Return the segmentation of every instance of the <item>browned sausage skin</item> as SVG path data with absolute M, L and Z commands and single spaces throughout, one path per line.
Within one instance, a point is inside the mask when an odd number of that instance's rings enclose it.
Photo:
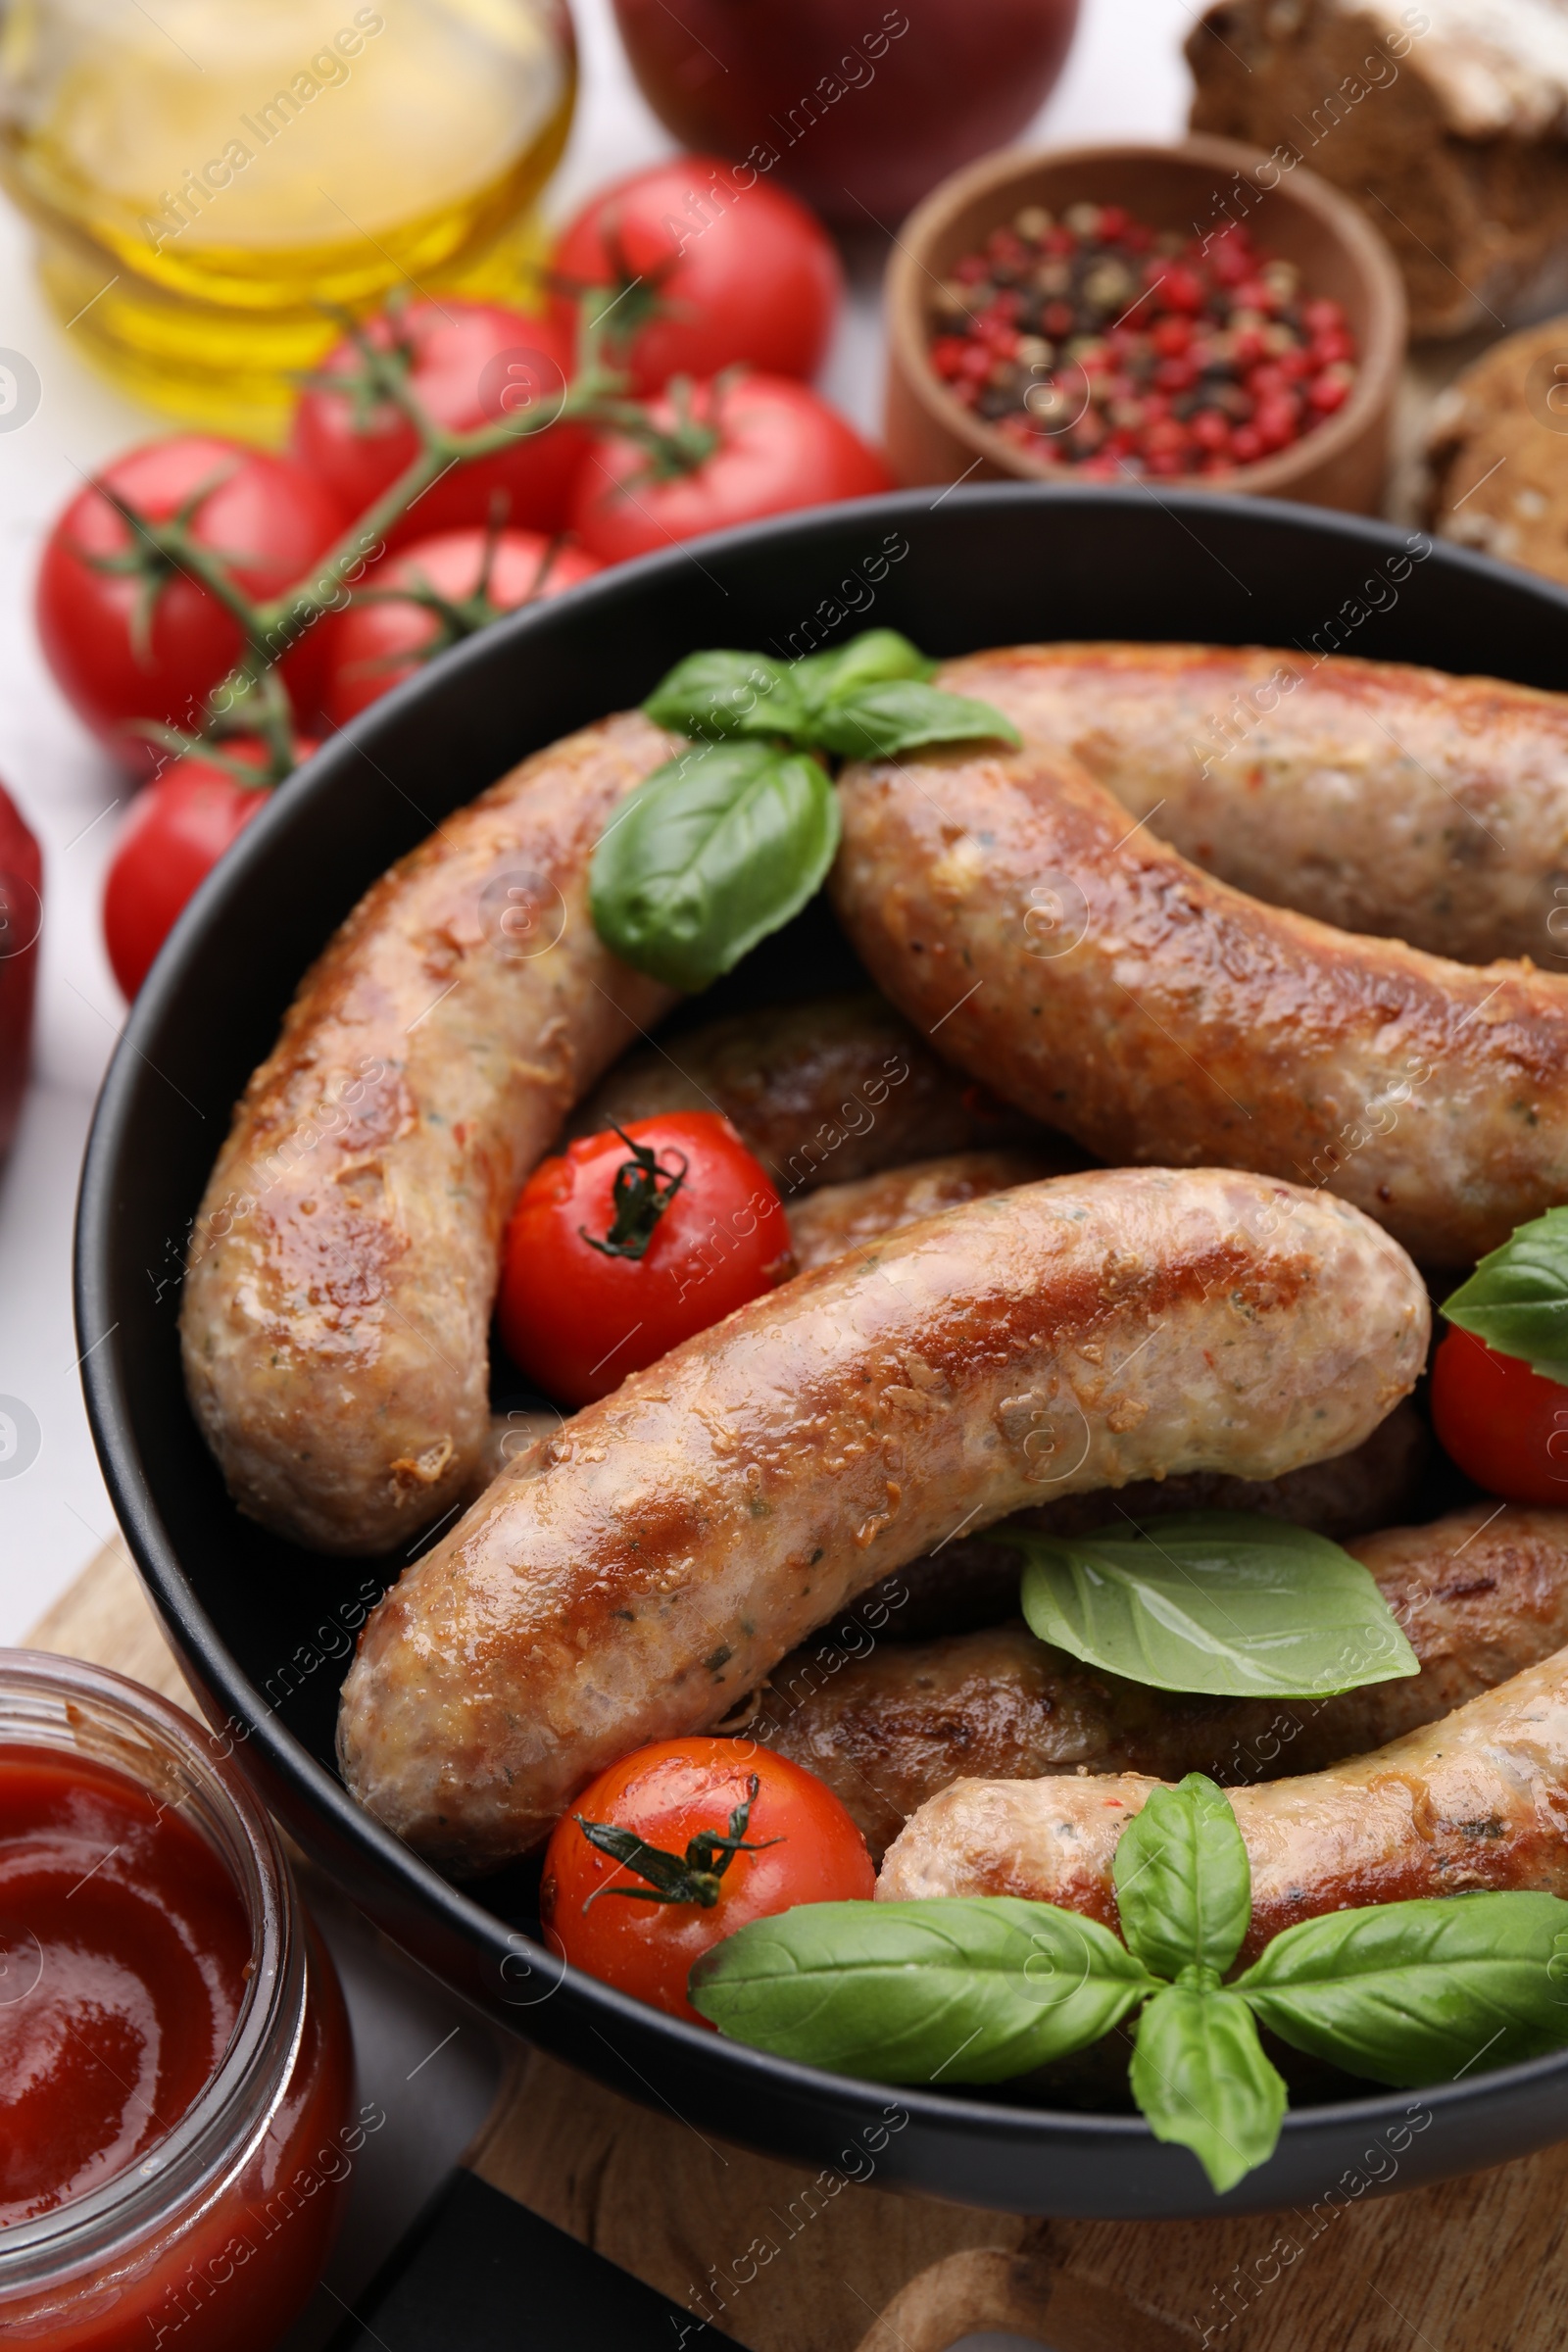
M 1347 935 L 1234 893 L 1136 826 L 1113 797 L 1065 755 L 954 748 L 913 760 L 850 767 L 839 784 L 845 837 L 830 886 L 850 937 L 883 988 L 961 1064 L 1107 1161 L 1225 1162 L 1321 1183 L 1361 1205 L 1429 1264 L 1469 1262 L 1568 1193 L 1568 982 L 1520 965 L 1459 966 L 1391 942 Z M 949 666 L 942 682 L 1004 707 L 1026 655 L 985 655 Z
M 867 989 L 728 1017 L 664 1039 L 626 1058 L 576 1107 L 564 1130 L 568 1138 L 592 1135 L 615 1124 L 671 1111 L 715 1110 L 728 1117 L 788 1200 L 821 1186 L 836 1185 L 930 1156 L 955 1153 L 1027 1134 L 1032 1122 L 943 1062 L 919 1034 L 882 998 Z
M 1486 1888 L 1536 1888 L 1568 1896 L 1568 1650 L 1561 1649 L 1444 1718 L 1374 1751 L 1314 1774 L 1227 1791 L 1251 1861 L 1252 1908 L 1244 1960 L 1299 1919 L 1346 1908 Z M 1117 1925 L 1110 1864 L 1122 1830 L 1160 1782 L 1131 1774 L 1010 1781 L 959 1780 L 917 1811 L 888 1851 L 876 1887 L 879 1900 L 956 1894 L 1005 1894 L 1049 1901 Z
M 1205 1510 L 1254 1511 L 1316 1530 L 1339 1542 L 1403 1521 L 1422 1506 L 1437 1449 L 1426 1423 L 1415 1406 L 1407 1400 L 1397 1405 L 1361 1445 L 1345 1455 L 1308 1464 L 1268 1481 L 1248 1481 L 1203 1471 L 1137 1482 L 1116 1492 L 1113 1501 L 1102 1493 L 1067 1496 L 1019 1513 L 1014 1524 L 1050 1534 L 1084 1534 L 1123 1515 L 1140 1524 L 1175 1511 Z M 1017 1555 L 984 1541 L 960 1537 L 928 1558 L 910 1562 L 858 1600 L 845 1640 L 858 1646 L 867 1627 L 893 1641 L 915 1641 L 998 1624 L 1017 1606 Z
M 1135 816 L 1200 865 L 1240 890 L 1350 931 L 1390 936 L 1466 963 L 1527 955 L 1549 971 L 1568 970 L 1568 698 L 1485 678 L 1277 649 L 1090 643 L 1024 648 L 1009 677 L 1005 710 L 1029 740 L 1069 751 Z
M 1019 1781 L 1054 1773 L 1146 1774 L 1173 1781 L 1194 1770 L 1232 1785 L 1317 1771 L 1436 1720 L 1568 1643 L 1568 1511 L 1512 1509 L 1498 1517 L 1489 1501 L 1423 1527 L 1390 1530 L 1349 1544 L 1372 1573 L 1421 1662 L 1421 1674 L 1315 1700 L 1229 1699 L 1174 1694 L 1097 1671 L 1045 1644 L 1018 1622 L 929 1643 L 861 1645 L 861 1654 L 808 1643 L 775 1667 L 748 1733 L 818 1774 L 834 1788 L 879 1853 L 921 1806 L 959 1778 Z
M 392 1829 L 450 1869 L 498 1865 L 538 1839 L 593 1773 L 644 1741 L 713 1725 L 806 1634 L 894 1566 L 926 1552 L 962 1522 L 982 1526 L 1036 1497 L 1200 1467 L 1264 1477 L 1356 1444 L 1412 1385 L 1425 1358 L 1430 1317 L 1419 1276 L 1390 1238 L 1343 1202 L 1227 1170 L 1100 1170 L 1008 1191 L 945 1212 L 786 1284 L 683 1345 L 567 1424 L 535 1472 L 500 1483 L 404 1577 L 370 1619 L 343 1690 L 338 1749 L 349 1788 Z
M 567 1108 L 610 1061 L 673 1001 L 672 992 L 618 963 L 596 938 L 586 902 L 587 864 L 612 808 L 668 756 L 670 740 L 636 713 L 593 726 L 531 759 L 446 823 L 368 891 L 300 987 L 276 1048 L 250 1082 L 208 1186 L 191 1243 L 180 1325 L 190 1402 L 240 1509 L 282 1534 L 323 1550 L 366 1555 L 406 1541 L 470 1492 L 488 1433 L 487 1336 L 504 1224 L 524 1175 L 546 1150 Z

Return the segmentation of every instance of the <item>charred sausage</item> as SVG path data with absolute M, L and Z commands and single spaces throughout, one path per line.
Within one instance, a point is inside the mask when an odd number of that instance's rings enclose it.
M 416 1534 L 471 1491 L 489 1426 L 486 1343 L 504 1224 L 524 1175 L 547 1148 L 568 1106 L 630 1041 L 673 1001 L 672 992 L 622 965 L 599 943 L 586 906 L 586 867 L 611 809 L 669 755 L 670 740 L 636 713 L 597 724 L 525 761 L 399 863 L 365 896 L 302 984 L 275 1049 L 248 1085 L 207 1188 L 190 1245 L 181 1318 L 185 1378 L 192 1406 L 239 1508 L 281 1534 L 327 1552 L 372 1554 Z
M 1561 1649 L 1438 1722 L 1326 1771 L 1228 1791 L 1251 1863 L 1252 1914 L 1242 1957 L 1248 1959 L 1298 1919 L 1345 1908 L 1481 1889 L 1534 1888 L 1568 1895 L 1568 1649 Z M 1121 1830 L 1160 1782 L 1130 1774 L 1009 1781 L 960 1780 L 920 1808 L 889 1849 L 877 1884 L 879 1899 L 900 1899 L 954 1894 L 1006 1894 L 1050 1901 L 1117 1925 L 1110 1864 Z
M 1097 1671 L 1035 1639 L 1020 1622 L 925 1644 L 859 1644 L 860 1654 L 808 1644 L 775 1667 L 748 1732 L 827 1780 L 880 1853 L 920 1806 L 958 1779 L 1024 1780 L 1054 1773 L 1144 1774 L 1174 1780 L 1193 1770 L 1231 1785 L 1310 1772 L 1388 1742 L 1451 1711 L 1568 1643 L 1568 1512 L 1517 1509 L 1498 1516 L 1488 1501 L 1424 1527 L 1389 1530 L 1348 1546 L 1374 1575 L 1421 1663 L 1421 1674 L 1314 1700 L 1227 1699 L 1174 1694 Z
M 1028 1132 L 1032 1122 L 947 1065 L 885 1000 L 866 990 L 729 1017 L 657 1042 L 618 1064 L 575 1110 L 565 1129 L 568 1140 L 671 1110 L 717 1110 L 728 1117 L 787 1200 L 822 1186 L 854 1180 L 910 1161 L 1008 1140 Z
M 1067 1493 L 1196 1468 L 1265 1477 L 1355 1445 L 1410 1387 L 1426 1356 L 1429 1308 L 1416 1269 L 1381 1230 L 1340 1201 L 1225 1169 L 1183 1171 L 1102 1170 L 1019 1188 L 947 1211 L 788 1283 L 677 1348 L 567 1424 L 534 1472 L 497 1486 L 401 1580 L 370 1619 L 343 1690 L 338 1749 L 348 1787 L 396 1833 L 455 1872 L 495 1866 L 535 1842 L 593 1773 L 645 1740 L 713 1725 L 797 1642 L 858 1592 L 955 1530 L 1000 1518 L 1049 1488 Z
M 1289 651 L 1182 645 L 1068 644 L 1023 649 L 996 699 L 1030 740 L 1070 751 L 1129 812 L 1209 872 L 1252 896 L 1351 931 L 1388 936 L 1466 963 L 1527 955 L 1550 971 L 1568 971 L 1568 698 L 1481 677 Z
M 965 1068 L 1109 1162 L 1230 1163 L 1322 1184 L 1365 1208 L 1428 1264 L 1466 1264 L 1568 1194 L 1568 981 L 1515 963 L 1473 968 L 1326 926 L 1234 892 L 1130 822 L 1120 804 L 1065 754 L 951 748 L 921 758 L 849 768 L 839 786 L 845 832 L 832 889 L 849 935 L 884 990 Z M 943 675 L 952 688 L 1003 705 L 1025 656 L 996 655 L 954 663 Z

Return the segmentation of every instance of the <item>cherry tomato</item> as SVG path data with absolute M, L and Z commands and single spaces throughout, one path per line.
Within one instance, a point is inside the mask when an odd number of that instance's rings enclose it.
M 266 782 L 247 785 L 211 760 L 190 755 L 170 765 L 133 803 L 107 873 L 103 908 L 106 947 L 116 978 L 126 998 L 134 998 L 170 931 L 191 896 L 271 794 Z M 258 779 L 264 775 L 265 749 L 255 738 L 235 737 L 223 743 L 224 757 L 255 765 Z M 302 742 L 299 756 L 306 758 L 317 746 Z
M 732 167 L 710 157 L 687 155 L 620 180 L 592 199 L 565 230 L 556 249 L 551 271 L 558 287 L 552 312 L 564 334 L 575 335 L 578 312 L 572 289 L 605 286 L 618 296 L 607 319 L 605 359 L 627 373 L 636 395 L 657 393 L 674 373 L 706 378 L 738 362 L 790 377 L 811 377 L 825 353 L 844 280 L 832 240 L 803 203 L 766 179 L 738 183 Z
M 94 483 L 73 500 L 50 534 L 37 581 L 36 612 L 45 657 L 66 697 L 90 728 L 136 773 L 150 774 L 167 756 L 128 730 L 127 722 L 147 718 L 189 730 L 198 725 L 206 696 L 230 670 L 243 649 L 239 626 L 214 595 L 174 563 L 147 552 L 136 569 L 124 567 L 137 549 L 131 528 Z M 225 558 L 236 582 L 252 599 L 270 599 L 300 580 L 339 538 L 347 517 L 334 492 L 291 462 L 208 436 L 184 435 L 136 449 L 108 466 L 97 479 L 148 519 L 167 522 L 186 509 L 192 540 Z M 308 706 L 318 631 L 313 630 L 283 664 L 285 677 Z
M 347 611 L 324 623 L 323 711 L 329 726 L 341 726 L 443 650 L 519 606 L 554 597 L 603 567 L 575 546 L 531 532 L 470 528 L 424 539 L 368 572 L 364 585 L 373 597 L 357 596 Z
M 1537 1373 L 1525 1360 L 1501 1353 L 1465 1329 L 1450 1324 L 1436 1350 L 1431 1378 L 1431 1405 L 1436 1432 L 1446 1452 L 1471 1479 L 1491 1493 L 1521 1502 L 1568 1506 L 1568 1388 Z
M 569 1963 L 654 2006 L 695 2023 L 706 2024 L 687 1999 L 687 1972 L 708 1949 L 750 1922 L 809 1902 L 870 1899 L 876 1876 L 864 1838 L 836 1794 L 808 1770 L 745 1739 L 694 1737 L 651 1744 L 625 1757 L 596 1779 L 558 1825 L 547 1848 L 541 1889 L 541 1915 L 548 1940 Z M 634 1832 L 656 1855 L 640 1872 L 591 1840 L 581 1823 Z M 649 1901 L 623 1888 L 653 1891 L 661 1879 L 687 1899 Z M 691 1845 L 706 1837 L 738 1838 L 752 1852 Z
M 719 529 L 780 512 L 862 496 L 891 487 L 892 477 L 884 461 L 840 415 L 807 386 L 786 377 L 758 374 L 736 380 L 714 379 L 693 385 L 686 416 L 668 392 L 647 405 L 654 428 L 690 445 L 686 470 L 668 471 L 640 441 L 625 434 L 608 434 L 592 443 L 574 493 L 569 520 L 583 545 L 605 563 L 616 563 Z
M 710 1111 L 660 1115 L 572 1143 L 564 1155 L 543 1161 L 521 1193 L 507 1235 L 497 1311 L 503 1340 L 514 1361 L 554 1396 L 577 1406 L 613 1391 L 624 1378 L 786 1278 L 793 1265 L 788 1228 L 777 1191 L 727 1119 Z
M 573 368 L 571 336 L 548 318 L 446 296 L 439 302 L 417 301 L 370 322 L 368 332 L 378 346 L 402 356 L 410 388 L 429 416 L 448 431 L 470 431 L 540 410 L 555 415 Z M 455 467 L 428 488 L 386 538 L 392 548 L 455 528 L 487 523 L 498 493 L 505 502 L 503 522 L 552 533 L 563 526 L 573 478 L 588 445 L 585 430 L 575 423 L 554 423 L 488 458 Z M 296 412 L 291 446 L 294 457 L 326 484 L 351 514 L 360 514 L 396 480 L 417 454 L 417 436 L 409 420 L 385 403 L 365 410 L 351 389 L 335 390 L 318 380 L 305 390 Z M 364 367 L 354 343 L 346 340 L 328 358 L 322 373 L 351 378 Z

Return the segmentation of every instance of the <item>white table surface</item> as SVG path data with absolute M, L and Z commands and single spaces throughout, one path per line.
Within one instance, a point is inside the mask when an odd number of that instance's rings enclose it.
M 0 1460 L 0 1642 L 14 1642 L 113 1532 L 113 1515 L 95 1459 L 82 1405 L 71 1304 L 71 1242 L 78 1169 L 96 1090 L 125 1012 L 101 946 L 98 909 L 103 878 L 127 788 L 67 710 L 41 661 L 31 619 L 32 577 L 45 529 L 84 476 L 122 448 L 171 427 L 91 374 L 46 308 L 33 278 L 27 226 L 0 201 L 0 346 L 25 354 L 42 379 L 41 406 L 25 425 L 0 437 L 0 773 L 44 847 L 46 895 L 34 1077 L 11 1161 L 0 1176 L 0 1413 L 11 1396 L 29 1408 L 42 1434 L 35 1459 L 16 1475 Z M 1189 86 L 1180 44 L 1198 11 L 1181 0 L 1088 0 L 1068 70 L 1030 136 L 1056 145 L 1110 135 L 1173 136 L 1184 123 Z M 552 214 L 564 215 L 592 188 L 672 149 L 631 82 L 605 0 L 572 0 L 583 57 L 582 94 L 568 153 L 548 197 Z M 882 394 L 876 285 L 858 285 L 823 377 L 823 389 L 865 427 L 876 430 Z

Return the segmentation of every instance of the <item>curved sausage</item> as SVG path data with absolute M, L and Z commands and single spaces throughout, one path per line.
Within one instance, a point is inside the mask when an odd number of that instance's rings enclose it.
M 1125 1515 L 1139 1523 L 1179 1510 L 1255 1511 L 1312 1529 L 1340 1542 L 1408 1518 L 1429 1494 L 1436 1448 L 1427 1424 L 1412 1402 L 1399 1402 L 1359 1446 L 1338 1457 L 1308 1464 L 1269 1481 L 1242 1480 L 1207 1471 L 1136 1482 L 1118 1491 L 1113 1502 L 1102 1494 L 1069 1495 L 1017 1514 L 1015 1524 L 1057 1536 L 1084 1535 Z M 910 1642 L 998 1624 L 1017 1608 L 1018 1556 L 982 1540 L 958 1538 L 933 1555 L 909 1563 L 858 1598 L 841 1633 L 851 1649 L 862 1644 L 868 1628 L 882 1639 Z M 840 1629 L 824 1627 L 821 1638 L 831 1642 Z
M 845 834 L 831 884 L 842 920 L 874 977 L 913 1019 L 941 1032 L 942 1052 L 1108 1162 L 1223 1162 L 1322 1184 L 1373 1214 L 1424 1263 L 1467 1264 L 1568 1194 L 1568 982 L 1520 964 L 1463 967 L 1392 942 L 1346 934 L 1242 896 L 1130 823 L 1122 807 L 1065 755 L 950 747 L 910 760 L 850 767 L 839 784 Z M 954 663 L 942 675 L 951 688 L 1002 704 L 1022 658 L 1000 654 Z
M 1252 1864 L 1252 1914 L 1241 1957 L 1250 1960 L 1277 1934 L 1300 1919 L 1340 1909 L 1482 1888 L 1568 1892 L 1568 1649 L 1561 1649 L 1438 1722 L 1329 1770 L 1228 1792 Z M 880 1900 L 957 1894 L 1006 1894 L 1053 1902 L 1117 1925 L 1110 1864 L 1122 1829 L 1160 1782 L 1123 1774 L 1016 1781 L 960 1780 L 920 1808 L 889 1849 L 875 1889 Z
M 1031 1122 L 948 1066 L 885 1000 L 869 990 L 731 1016 L 658 1042 L 621 1062 L 576 1109 L 565 1128 L 566 1139 L 596 1134 L 612 1125 L 675 1110 L 717 1110 L 729 1118 L 786 1199 L 923 1158 L 1027 1135 Z
M 635 712 L 609 719 L 538 754 L 451 818 L 368 891 L 301 985 L 274 1051 L 251 1080 L 210 1179 L 190 1246 L 180 1325 L 187 1394 L 237 1505 L 250 1516 L 301 1544 L 347 1555 L 381 1552 L 448 1511 L 471 1487 L 488 1431 L 487 1335 L 504 1224 L 524 1175 L 546 1150 L 568 1106 L 674 994 L 616 961 L 596 938 L 586 903 L 587 864 L 612 808 L 669 755 L 670 740 Z
M 775 1667 L 748 1732 L 828 1782 L 880 1853 L 918 1808 L 958 1779 L 1024 1780 L 1054 1773 L 1146 1774 L 1171 1780 L 1196 1770 L 1223 1783 L 1250 1783 L 1318 1770 L 1430 1723 L 1568 1643 L 1568 1512 L 1521 1509 L 1498 1514 L 1489 1500 L 1424 1527 L 1389 1530 L 1348 1546 L 1372 1573 L 1421 1663 L 1421 1673 L 1314 1700 L 1232 1699 L 1169 1693 L 1093 1669 L 1039 1641 L 1019 1622 L 930 1643 L 859 1646 L 859 1655 L 808 1643 Z
M 829 1185 L 805 1195 L 787 1211 L 797 1272 L 805 1272 L 939 1210 L 1078 1166 L 1082 1155 L 1064 1142 L 1058 1154 L 1002 1151 L 956 1154 L 848 1183 Z M 537 1466 L 545 1446 L 561 1432 L 568 1416 L 552 1406 L 541 1410 L 515 1408 L 494 1416 L 466 1500 L 475 1499 L 496 1477 L 520 1475 Z
M 1064 644 L 1019 650 L 998 701 L 1029 740 L 1067 750 L 1137 818 L 1210 873 L 1254 897 L 1354 932 L 1391 936 L 1465 963 L 1528 955 L 1549 971 L 1568 971 L 1568 698 L 1486 678 L 1289 651 L 1194 645 Z
M 922 1218 L 1016 1185 L 1033 1182 L 1081 1168 L 1084 1156 L 1064 1141 L 1058 1149 L 972 1152 L 915 1162 L 855 1181 L 826 1186 L 794 1203 L 787 1212 L 797 1271 L 804 1273 Z
M 1353 1445 L 1410 1389 L 1425 1359 L 1430 1312 L 1416 1269 L 1381 1230 L 1340 1201 L 1225 1169 L 1186 1171 L 1102 1170 L 1020 1188 L 952 1209 L 778 1288 L 674 1350 L 568 1423 L 535 1474 L 504 1482 L 406 1574 L 370 1619 L 343 1690 L 338 1751 L 349 1788 L 397 1833 L 455 1872 L 492 1867 L 535 1842 L 594 1772 L 642 1742 L 713 1725 L 800 1640 L 864 1587 L 956 1529 L 1000 1518 L 1034 1497 L 1200 1467 L 1264 1477 Z

